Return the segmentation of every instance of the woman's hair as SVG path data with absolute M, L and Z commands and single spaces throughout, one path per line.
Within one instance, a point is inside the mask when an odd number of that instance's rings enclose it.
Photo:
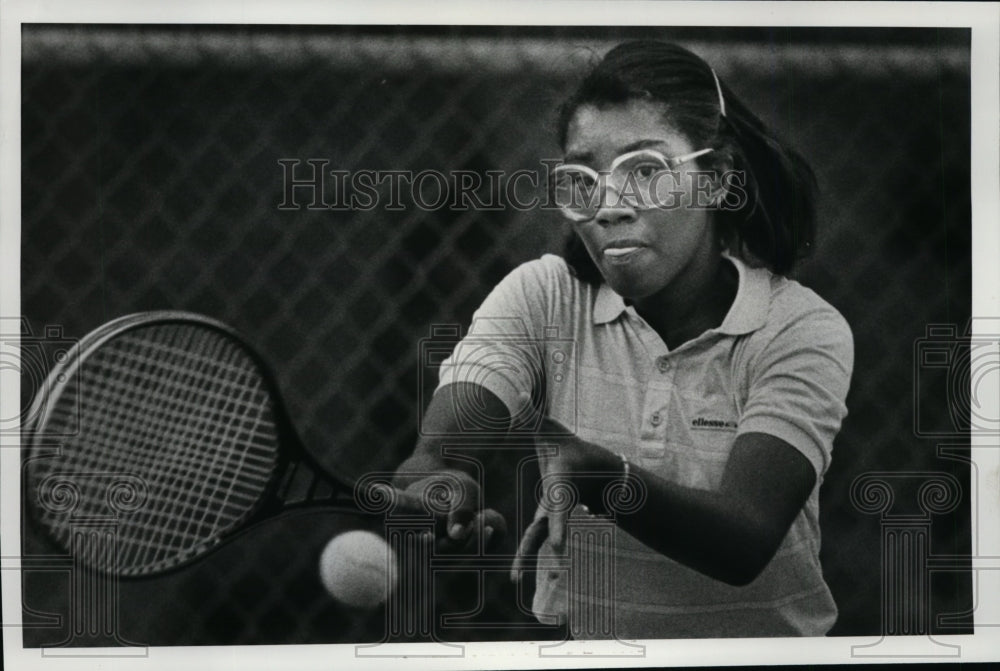
M 711 147 L 716 150 L 697 160 L 703 167 L 734 170 L 736 175 L 743 175 L 745 198 L 741 208 L 723 207 L 715 210 L 715 220 L 722 244 L 733 254 L 783 275 L 811 251 L 815 235 L 816 179 L 810 167 L 798 153 L 781 143 L 723 83 L 718 83 L 713 69 L 696 55 L 676 45 L 654 41 L 635 41 L 622 44 L 610 51 L 582 81 L 573 95 L 564 103 L 559 112 L 558 127 L 560 145 L 565 148 L 569 124 L 576 111 L 585 104 L 601 108 L 638 99 L 664 103 L 666 121 L 686 136 L 695 149 Z M 588 282 L 601 282 L 601 275 L 575 232 L 567 241 L 565 257 L 579 278 Z

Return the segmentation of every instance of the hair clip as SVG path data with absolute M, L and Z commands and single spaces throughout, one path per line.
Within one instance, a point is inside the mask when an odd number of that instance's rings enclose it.
M 720 82 L 714 70 L 715 69 L 710 68 L 715 84 L 717 90 L 719 102 L 720 114 L 722 117 L 726 117 L 725 103 L 721 86 Z

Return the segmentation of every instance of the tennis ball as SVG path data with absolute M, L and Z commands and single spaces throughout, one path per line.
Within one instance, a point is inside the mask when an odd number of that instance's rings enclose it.
M 320 579 L 327 591 L 337 600 L 347 605 L 360 608 L 373 608 L 386 601 L 390 592 L 396 588 L 398 578 L 396 554 L 382 538 L 370 531 L 354 530 L 337 535 L 327 543 L 320 557 Z

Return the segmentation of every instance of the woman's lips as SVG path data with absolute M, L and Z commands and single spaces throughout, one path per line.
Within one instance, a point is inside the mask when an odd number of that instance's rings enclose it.
M 632 253 L 640 248 L 636 246 L 631 247 L 621 247 L 609 248 L 604 251 L 606 256 L 617 257 L 623 256 Z
M 614 264 L 622 264 L 630 262 L 638 252 L 644 248 L 644 245 L 630 242 L 622 242 L 620 243 L 615 243 L 606 247 L 603 252 L 604 259 L 608 262 Z

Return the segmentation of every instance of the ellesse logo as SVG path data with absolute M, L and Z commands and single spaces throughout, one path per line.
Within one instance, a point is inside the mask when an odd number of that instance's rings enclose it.
M 736 422 L 718 419 L 701 417 L 698 417 L 691 421 L 691 428 L 698 430 L 733 430 L 737 428 Z

